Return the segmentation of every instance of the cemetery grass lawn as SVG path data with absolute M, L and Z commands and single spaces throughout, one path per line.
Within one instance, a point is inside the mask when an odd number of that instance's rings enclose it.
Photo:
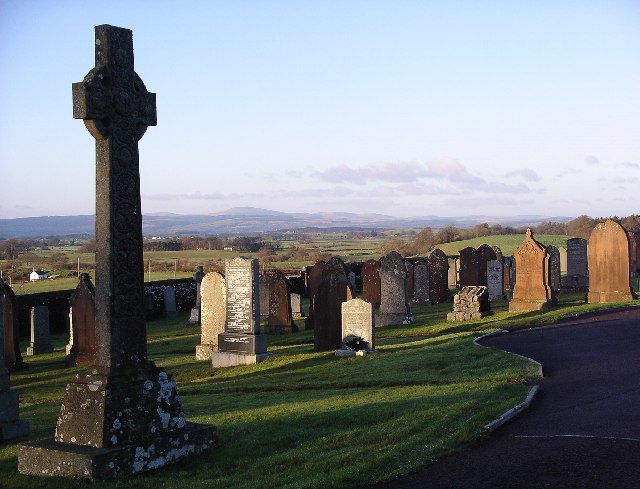
M 434 247 L 440 249 L 448 255 L 458 255 L 460 250 L 469 247 L 477 248 L 483 244 L 487 244 L 491 246 L 498 246 L 502 252 L 504 256 L 512 256 L 515 250 L 521 245 L 525 237 L 521 234 L 513 235 L 500 235 L 480 237 L 466 240 L 438 244 Z M 544 245 L 552 245 L 558 247 L 566 247 L 566 241 L 573 237 L 565 235 L 551 235 L 535 234 L 534 238 Z
M 492 303 L 495 313 L 479 321 L 448 323 L 444 319 L 452 304 L 412 307 L 418 320 L 411 325 L 376 328 L 376 353 L 360 358 L 336 358 L 332 352 L 313 352 L 313 331 L 304 330 L 304 320 L 296 321 L 302 331 L 289 335 L 269 335 L 268 342 L 273 358 L 256 365 L 213 370 L 207 361 L 196 361 L 193 354 L 200 337 L 198 328 L 185 326 L 187 315 L 148 323 L 148 348 L 150 358 L 175 376 L 188 420 L 218 426 L 219 448 L 158 471 L 111 483 L 95 482 L 91 487 L 144 488 L 292 488 L 365 487 L 410 473 L 449 453 L 460 450 L 487 435 L 483 426 L 524 399 L 538 375 L 534 365 L 508 353 L 474 345 L 472 340 L 484 332 L 504 328 L 515 329 L 550 323 L 578 312 L 613 306 L 584 304 L 584 294 L 562 295 L 559 305 L 549 311 L 508 315 L 506 301 Z M 11 374 L 11 386 L 20 394 L 20 417 L 31 424 L 30 440 L 52 437 L 66 383 L 83 369 L 62 367 L 67 335 L 53 335 L 55 353 L 25 358 L 31 368 Z M 26 477 L 17 472 L 18 441 L 0 446 L 0 487 L 23 488 L 85 488 L 84 480 Z

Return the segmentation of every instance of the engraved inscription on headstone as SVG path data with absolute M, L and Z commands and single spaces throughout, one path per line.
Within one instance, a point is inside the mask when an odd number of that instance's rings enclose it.
M 259 333 L 259 292 L 258 279 L 258 261 L 241 257 L 225 261 L 225 273 L 227 292 L 227 313 L 225 329 L 227 332 L 249 334 Z
M 504 299 L 504 284 L 503 263 L 499 260 L 489 260 L 486 264 L 487 270 L 486 274 L 487 278 L 488 297 L 491 301 Z

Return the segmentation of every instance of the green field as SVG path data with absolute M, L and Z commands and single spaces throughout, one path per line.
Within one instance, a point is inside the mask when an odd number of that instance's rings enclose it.
M 512 256 L 514 251 L 523 243 L 525 237 L 522 235 L 497 235 L 495 236 L 489 236 L 454 242 L 439 244 L 435 247 L 441 249 L 446 255 L 458 255 L 459 251 L 467 247 L 477 248 L 483 244 L 491 246 L 498 246 L 502 252 L 504 256 Z M 552 235 L 534 235 L 535 239 L 544 245 L 552 245 L 558 247 L 566 247 L 566 241 L 572 236 Z
M 563 296 L 559 305 L 551 311 L 508 314 L 506 300 L 493 303 L 494 314 L 476 322 L 450 323 L 443 320 L 451 305 L 413 307 L 417 322 L 404 326 L 389 326 L 376 329 L 376 353 L 362 358 L 337 358 L 331 353 L 313 352 L 312 332 L 304 330 L 290 335 L 269 337 L 269 350 L 275 355 L 267 361 L 256 365 L 213 370 L 208 362 L 194 360 L 194 350 L 199 341 L 199 330 L 184 326 L 187 315 L 148 323 L 149 357 L 175 375 L 188 419 L 218 426 L 220 446 L 210 452 L 168 468 L 114 483 L 94 483 L 91 487 L 150 488 L 192 487 L 201 488 L 314 488 L 367 486 L 414 471 L 440 457 L 463 448 L 486 436 L 484 425 L 525 398 L 538 373 L 531 363 L 505 352 L 476 346 L 472 342 L 481 332 L 506 327 L 528 327 L 535 324 L 546 324 L 581 311 L 612 305 L 585 305 L 580 294 Z M 61 367 L 67 335 L 55 335 L 55 353 L 26 358 L 31 368 L 11 375 L 12 388 L 20 394 L 21 419 L 31 423 L 30 439 L 52 437 L 65 385 L 82 369 Z M 0 447 L 0 472 L 3 488 L 85 488 L 85 481 L 28 477 L 17 473 L 18 442 Z

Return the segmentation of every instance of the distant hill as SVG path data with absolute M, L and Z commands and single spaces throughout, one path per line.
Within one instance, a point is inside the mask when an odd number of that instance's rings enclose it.
M 360 214 L 340 212 L 300 213 L 288 213 L 250 207 L 238 207 L 207 215 L 184 215 L 168 213 L 143 214 L 143 232 L 144 236 L 240 235 L 255 234 L 263 232 L 285 231 L 307 229 L 375 229 L 379 230 L 403 228 L 441 228 L 447 225 L 453 225 L 459 228 L 468 228 L 484 222 L 513 226 L 534 226 L 544 221 L 569 222 L 573 217 L 530 216 L 500 217 L 479 216 L 451 217 L 428 216 L 401 218 L 379 214 Z M 95 218 L 92 214 L 80 216 L 50 216 L 7 219 L 0 219 L 0 239 L 17 238 L 36 238 L 50 236 L 94 235 Z

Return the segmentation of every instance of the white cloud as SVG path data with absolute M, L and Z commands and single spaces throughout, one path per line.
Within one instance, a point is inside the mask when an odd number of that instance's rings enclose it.
M 600 159 L 592 155 L 586 155 L 584 159 L 585 162 L 590 165 L 598 165 L 601 163 Z
M 534 170 L 527 168 L 522 168 L 513 171 L 506 174 L 505 177 L 510 178 L 519 178 L 523 179 L 527 181 L 531 181 L 536 182 L 542 180 L 539 176 Z

